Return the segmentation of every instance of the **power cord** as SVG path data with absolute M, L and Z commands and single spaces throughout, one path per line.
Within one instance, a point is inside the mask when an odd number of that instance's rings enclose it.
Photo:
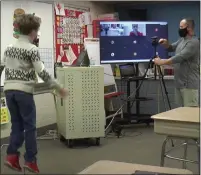
M 133 137 L 131 138 L 136 137 L 142 135 L 142 132 L 136 131 L 129 131 L 131 130 L 127 131 L 129 130 L 125 131 L 127 129 L 123 128 L 125 129 L 123 130 L 118 134 L 119 133 L 112 131 L 114 132 L 108 133 L 106 137 L 108 138 L 119 137 L 117 138 L 128 137 L 126 138 L 131 137 Z
M 112 123 L 114 119 L 120 112 L 127 103 L 128 99 L 129 101 L 130 99 L 136 92 L 141 86 L 143 82 L 142 80 L 139 85 L 131 94 L 127 99 L 125 103 L 124 101 L 124 105 L 123 103 L 122 106 L 118 109 L 116 113 L 114 114 L 113 115 L 112 119 L 106 128 L 105 131 L 109 128 Z
M 116 116 L 120 113 L 123 108 L 127 103 L 127 101 L 129 101 L 131 97 L 133 97 L 136 92 L 141 86 L 143 82 L 143 80 L 142 80 L 139 85 L 131 94 L 127 99 L 126 102 L 124 102 L 121 106 L 116 112 L 117 113 L 113 114 L 113 116 L 110 122 L 106 128 L 105 127 L 105 131 L 107 131 L 109 127 L 110 127 L 114 120 Z M 152 59 L 151 59 L 146 70 L 144 74 L 144 79 L 146 77 L 149 67 L 150 63 L 152 63 Z M 135 100 L 136 101 L 134 98 L 133 102 L 133 104 Z
M 112 77 L 114 76 L 106 73 L 104 73 L 105 75 L 112 76 Z M 130 108 L 133 106 L 134 102 L 133 100 L 132 103 L 130 106 Z M 121 81 L 121 90 L 122 88 L 122 79 Z M 121 100 L 128 101 L 126 100 L 125 100 L 121 98 Z M 121 91 L 122 93 L 122 90 Z
M 105 73 L 103 74 L 114 77 L 114 75 L 109 74 Z
M 130 108 L 133 106 L 135 101 L 132 101 L 132 105 L 131 103 Z M 110 76 L 114 76 L 106 73 L 105 73 L 103 74 Z M 121 81 L 121 90 L 122 88 L 122 79 Z M 121 98 L 121 100 L 127 101 L 129 100 L 125 100 Z M 122 93 L 122 90 L 121 91 Z

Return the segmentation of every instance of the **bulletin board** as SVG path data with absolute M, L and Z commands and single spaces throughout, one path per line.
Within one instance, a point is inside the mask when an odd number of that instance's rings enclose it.
M 80 11 L 69 8 L 70 9 L 65 8 L 64 10 L 65 14 L 64 16 L 59 16 L 55 14 L 55 41 L 56 47 L 55 45 L 56 51 L 56 58 L 57 62 L 64 62 L 68 64 L 66 65 L 71 65 L 75 64 L 79 54 L 83 48 L 84 38 L 87 37 L 87 28 L 86 26 L 80 27 L 78 18 L 80 14 L 84 13 L 84 11 Z

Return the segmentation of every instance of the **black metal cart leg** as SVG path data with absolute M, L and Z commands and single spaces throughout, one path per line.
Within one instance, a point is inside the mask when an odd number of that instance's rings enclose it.
M 96 138 L 96 143 L 95 143 L 98 147 L 100 144 L 100 138 Z
M 66 139 L 66 143 L 69 148 L 73 148 L 73 140 L 72 139 L 68 139 L 67 141 Z
M 199 167 L 200 163 L 200 144 L 198 140 L 195 141 L 197 147 L 198 155 L 198 174 L 200 174 L 200 165 Z
M 66 140 L 64 136 L 60 135 L 59 138 L 60 142 L 65 142 Z

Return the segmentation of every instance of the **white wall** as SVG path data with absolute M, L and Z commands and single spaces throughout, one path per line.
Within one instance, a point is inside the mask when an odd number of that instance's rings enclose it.
M 13 14 L 15 9 L 17 8 L 21 8 L 25 10 L 25 13 L 29 13 L 31 14 L 35 13 L 37 16 L 42 17 L 42 23 L 40 27 L 40 32 L 42 35 L 40 36 L 40 40 L 39 44 L 41 49 L 47 49 L 51 51 L 52 51 L 52 54 L 50 54 L 51 60 L 52 60 L 51 62 L 47 61 L 50 63 L 50 68 L 48 65 L 47 70 L 52 74 L 50 75 L 54 75 L 54 70 L 53 68 L 54 62 L 52 59 L 53 55 L 53 50 L 54 46 L 53 41 L 54 41 L 53 32 L 53 8 L 52 4 L 42 3 L 32 1 L 28 2 L 24 1 L 25 0 L 19 1 L 14 1 L 16 0 L 8 1 L 3 0 L 1 3 L 1 34 L 2 32 L 1 39 L 1 58 L 3 57 L 4 51 L 8 45 L 9 45 L 15 42 L 16 40 L 13 36 Z M 4 83 L 5 73 L 3 70 L 1 78 L 1 87 Z M 46 52 L 43 51 L 41 54 L 45 54 L 46 56 Z M 46 9 L 46 13 L 44 13 L 44 9 Z M 43 81 L 40 79 L 39 77 L 40 81 Z
M 52 124 L 54 124 L 56 121 L 56 113 L 53 96 L 50 94 L 43 94 L 41 95 L 35 95 L 34 99 L 35 99 L 36 106 L 37 110 L 37 128 Z M 10 122 L 9 124 L 1 125 L 1 138 L 8 137 L 10 133 Z
M 56 112 L 54 104 L 53 96 L 50 94 L 45 94 L 41 95 L 37 95 L 35 96 L 35 100 L 37 111 L 37 128 L 49 125 L 56 123 Z M 69 4 L 76 6 L 76 5 L 82 7 L 86 7 L 90 8 L 90 11 L 92 15 L 92 20 L 95 19 L 96 19 L 97 15 L 106 13 L 113 12 L 113 8 L 112 8 L 107 5 L 102 4 L 104 3 L 88 2 L 90 1 L 80 2 L 75 2 L 69 1 Z M 10 124 L 6 124 L 1 126 L 1 138 L 4 138 L 9 136 L 10 132 Z M 66 0 L 64 4 L 68 4 Z

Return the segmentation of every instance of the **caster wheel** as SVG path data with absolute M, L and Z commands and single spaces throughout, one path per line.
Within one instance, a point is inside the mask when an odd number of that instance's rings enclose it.
M 149 121 L 148 123 L 146 123 L 147 126 L 151 126 L 150 125 Z
M 68 141 L 67 139 L 67 145 L 69 148 L 73 148 L 73 140 L 69 139 Z
M 96 138 L 96 144 L 95 142 L 96 146 L 98 146 L 100 145 L 100 138 Z
M 66 140 L 61 134 L 60 137 L 60 142 L 65 142 Z

